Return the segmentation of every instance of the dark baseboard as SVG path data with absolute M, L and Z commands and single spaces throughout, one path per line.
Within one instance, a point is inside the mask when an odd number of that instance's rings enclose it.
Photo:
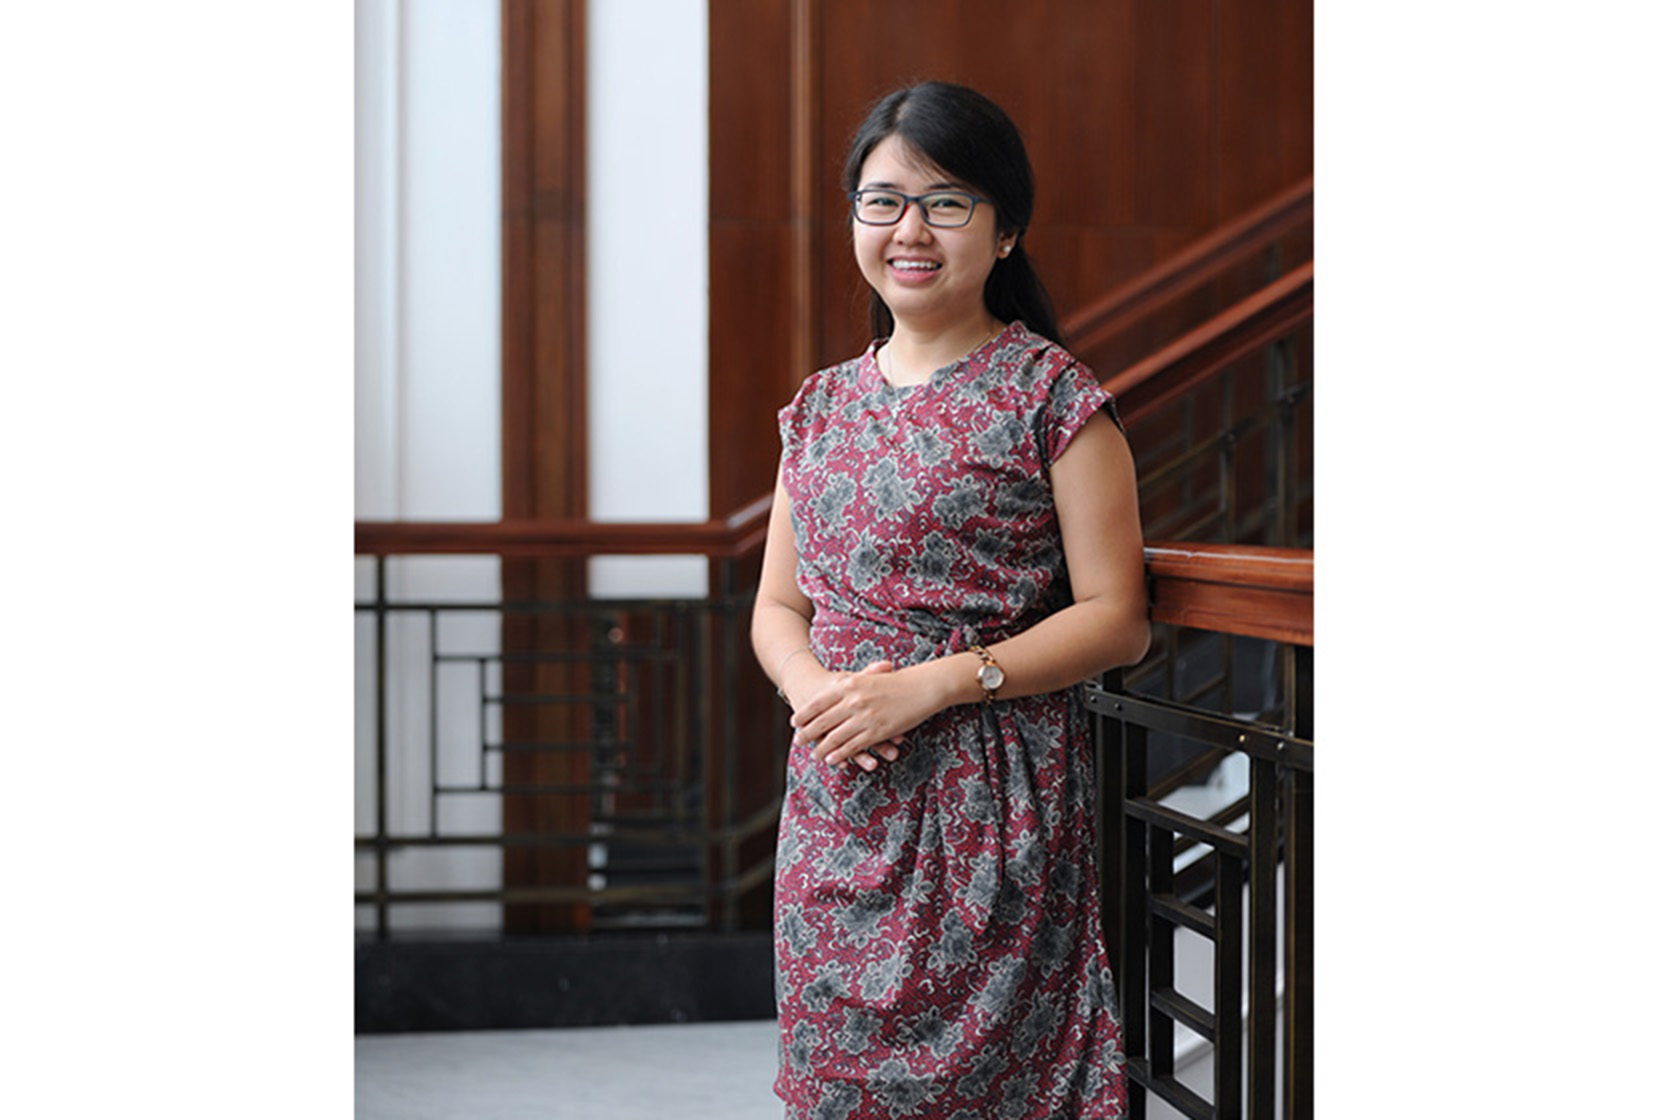
M 619 934 L 569 937 L 515 937 L 407 934 L 386 939 L 359 936 L 355 948 L 355 1029 L 358 1034 L 542 1028 L 763 1019 L 773 1018 L 773 951 L 769 932 L 726 934 L 724 933 Z

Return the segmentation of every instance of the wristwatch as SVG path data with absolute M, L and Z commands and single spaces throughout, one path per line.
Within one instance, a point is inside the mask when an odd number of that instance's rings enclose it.
M 986 702 L 990 703 L 996 699 L 997 690 L 1002 687 L 1006 679 L 1005 672 L 986 647 L 977 643 L 971 646 L 971 651 L 978 655 L 982 662 L 976 674 L 977 682 L 986 693 Z

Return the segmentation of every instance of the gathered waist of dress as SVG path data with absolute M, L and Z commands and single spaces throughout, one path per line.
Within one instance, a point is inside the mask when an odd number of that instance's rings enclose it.
M 897 666 L 915 664 L 969 649 L 977 644 L 989 644 L 1003 640 L 1025 627 L 1018 622 L 987 626 L 954 621 L 924 612 L 910 612 L 896 619 L 860 617 L 817 606 L 810 629 L 811 647 L 831 670 L 859 669 L 873 661 L 886 660 Z

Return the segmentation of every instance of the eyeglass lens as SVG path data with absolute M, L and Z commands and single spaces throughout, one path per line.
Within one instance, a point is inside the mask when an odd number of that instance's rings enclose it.
M 900 220 L 912 197 L 897 192 L 883 189 L 859 191 L 854 199 L 853 211 L 858 220 L 867 224 L 890 225 Z M 919 196 L 918 201 L 925 221 L 930 225 L 942 227 L 961 227 L 970 220 L 976 204 L 970 196 L 960 193 L 937 192 Z

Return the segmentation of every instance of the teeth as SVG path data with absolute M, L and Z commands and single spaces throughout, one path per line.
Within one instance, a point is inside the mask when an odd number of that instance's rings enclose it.
M 917 270 L 930 271 L 940 267 L 937 262 L 918 260 L 895 260 L 891 262 L 894 267 L 906 270 Z

